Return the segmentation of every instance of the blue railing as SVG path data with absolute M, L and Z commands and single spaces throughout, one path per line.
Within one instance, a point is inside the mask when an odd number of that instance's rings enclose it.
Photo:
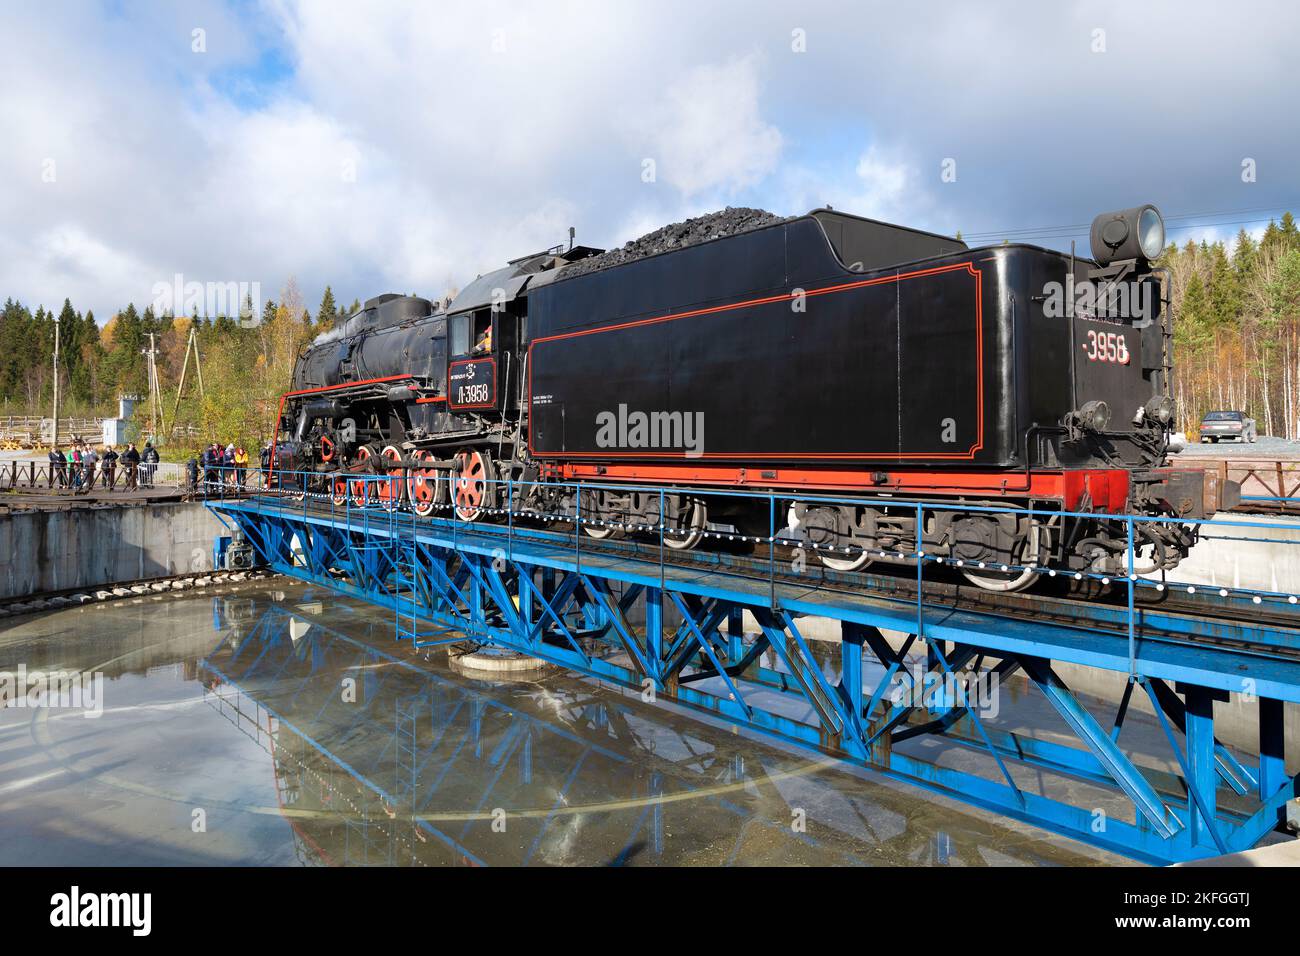
M 1200 542 L 1191 552 L 1197 564 L 1208 550 L 1224 565 L 1242 556 L 1228 548 L 1267 549 L 1300 545 L 1300 525 L 1275 519 L 1219 518 L 1204 521 L 1121 514 L 1117 515 L 906 499 L 888 495 L 842 496 L 710 487 L 672 488 L 614 483 L 570 482 L 522 483 L 512 479 L 480 480 L 473 508 L 478 520 L 465 521 L 456 509 L 456 478 L 450 474 L 397 475 L 247 470 L 244 485 L 235 484 L 233 468 L 214 468 L 202 482 L 205 498 L 219 500 L 257 496 L 308 514 L 320 514 L 347 525 L 399 531 L 427 520 L 449 524 L 453 541 L 462 530 L 500 537 L 508 549 L 517 538 L 554 543 L 568 541 L 579 566 L 586 552 L 609 553 L 608 535 L 624 532 L 636 535 L 634 550 L 641 559 L 658 559 L 661 576 L 675 545 L 694 535 L 719 545 L 750 544 L 748 574 L 765 573 L 774 607 L 777 584 L 805 578 L 811 583 L 853 583 L 850 572 L 821 564 L 820 557 L 852 563 L 862 560 L 915 567 L 917 629 L 924 631 L 926 569 L 942 567 L 1005 580 L 1026 577 L 1067 578 L 1125 591 L 1131 660 L 1134 656 L 1139 593 L 1179 591 L 1250 610 L 1296 613 L 1300 624 L 1300 561 L 1293 574 L 1276 564 L 1268 586 L 1235 578 L 1231 586 L 1213 580 L 1172 580 L 1168 572 L 1150 568 L 1153 546 L 1144 542 L 1142 527 L 1153 524 L 1196 526 Z M 1027 562 L 965 561 L 947 554 L 928 553 L 923 542 L 914 548 L 835 547 L 810 541 L 802 530 L 788 526 L 789 504 L 798 503 L 888 508 L 894 514 L 910 512 L 921 540 L 928 521 L 940 512 L 1028 517 L 1047 526 L 1067 518 L 1107 521 L 1124 550 L 1115 549 L 1118 571 L 1064 570 Z M 658 502 L 650 514 L 667 514 L 672 494 L 704 501 L 746 499 L 757 512 L 767 512 L 766 534 L 745 534 L 718 522 L 692 529 L 659 521 L 613 521 L 583 514 L 585 496 L 596 491 L 638 493 Z M 540 487 L 555 493 L 554 499 L 569 502 L 558 510 L 542 511 L 522 506 L 521 491 Z M 413 513 L 411 493 L 427 495 L 428 517 Z M 331 491 L 307 490 L 325 478 Z M 735 559 L 724 556 L 723 561 L 734 571 Z

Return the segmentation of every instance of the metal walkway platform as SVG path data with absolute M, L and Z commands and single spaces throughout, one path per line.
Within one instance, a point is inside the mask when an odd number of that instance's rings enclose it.
M 671 702 L 918 785 L 978 807 L 1153 864 L 1184 861 L 1246 850 L 1284 824 L 1286 803 L 1297 795 L 1297 780 L 1285 772 L 1283 702 L 1300 702 L 1300 633 L 1285 616 L 1286 596 L 1255 614 L 1258 595 L 1207 596 L 1204 615 L 1153 605 L 1120 604 L 1017 596 L 999 611 L 951 593 L 939 600 L 928 586 L 922 554 L 911 594 L 859 588 L 721 556 L 687 561 L 651 547 L 611 548 L 578 533 L 538 529 L 508 512 L 495 524 L 421 518 L 404 511 L 264 496 L 208 503 L 278 571 L 393 609 L 395 636 L 421 647 L 471 639 L 518 651 L 640 692 L 644 700 Z M 1258 752 L 1240 755 L 1216 737 L 1215 703 L 1232 698 L 1258 711 Z M 1107 714 L 1072 691 L 1069 674 L 1111 671 L 1128 679 L 1119 706 Z M 807 640 L 800 627 L 807 616 L 839 621 L 839 644 Z M 1134 694 L 1150 708 L 1137 717 Z

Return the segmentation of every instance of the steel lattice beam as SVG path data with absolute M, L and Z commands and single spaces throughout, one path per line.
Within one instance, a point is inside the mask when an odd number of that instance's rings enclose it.
M 1240 761 L 1215 737 L 1212 696 L 1242 689 L 1240 655 L 1230 646 L 1140 642 L 1136 684 L 1148 695 L 1181 772 L 1173 774 L 1143 764 L 1118 744 L 1133 686 L 1128 687 L 1110 730 L 1096 720 L 1059 674 L 1059 663 L 1129 673 L 1128 643 L 1112 633 L 913 605 L 788 585 L 722 572 L 709 576 L 661 563 L 583 552 L 580 537 L 569 548 L 509 531 L 394 515 L 336 516 L 283 507 L 272 500 L 213 504 L 243 530 L 266 562 L 277 570 L 395 610 L 397 636 L 420 641 L 420 627 L 459 634 L 542 659 L 931 789 L 970 804 L 1142 860 L 1160 862 L 1192 859 L 1251 846 L 1278 825 L 1285 801 L 1297 794 L 1297 781 L 1284 772 L 1281 701 L 1300 701 L 1300 661 L 1275 658 L 1253 662 L 1253 692 L 1263 696 L 1259 760 Z M 972 681 L 996 682 L 1022 671 L 1074 736 L 1070 744 L 1002 730 L 954 693 Z M 1044 773 L 1085 784 L 1128 808 L 1119 815 L 1036 791 L 1032 786 Z M 803 613 L 841 622 L 839 654 L 817 655 L 796 621 Z M 980 769 L 944 765 L 916 745 L 935 740 L 985 760 Z M 746 643 L 735 626 L 745 611 L 758 623 L 758 636 Z M 882 629 L 905 633 L 901 646 L 884 638 Z M 910 653 L 923 643 L 927 651 L 922 667 Z

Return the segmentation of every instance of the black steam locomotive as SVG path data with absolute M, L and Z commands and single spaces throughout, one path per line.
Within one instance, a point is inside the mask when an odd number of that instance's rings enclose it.
M 1174 567 L 1195 543 L 1197 521 L 1236 503 L 1238 489 L 1200 471 L 1169 468 L 1171 333 L 1165 275 L 1151 264 L 1164 247 L 1164 224 L 1154 206 L 1098 216 L 1092 230 L 1092 261 L 1021 243 L 969 249 L 961 240 L 822 209 L 784 220 L 751 210 L 718 223 L 688 221 L 688 237 L 643 248 L 638 256 L 568 244 L 524 257 L 475 280 L 448 302 L 382 295 L 304 350 L 281 406 L 278 468 L 309 472 L 309 491 L 456 518 L 493 521 L 505 509 L 544 516 L 581 514 L 585 533 L 599 539 L 659 527 L 669 548 L 694 549 L 712 528 L 761 537 L 771 529 L 770 501 L 743 491 L 776 491 L 783 501 L 777 527 L 814 545 L 826 566 L 847 571 L 918 550 L 952 559 L 972 582 L 997 591 L 1027 587 L 1041 567 L 1125 574 L 1128 536 L 1120 513 L 1187 520 L 1136 524 L 1141 572 Z M 392 476 L 392 481 L 357 481 L 360 474 Z M 929 501 L 919 528 L 915 500 Z

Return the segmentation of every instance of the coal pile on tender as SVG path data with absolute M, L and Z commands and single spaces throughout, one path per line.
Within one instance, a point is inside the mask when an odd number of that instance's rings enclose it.
M 719 211 L 665 226 L 629 242 L 621 247 L 572 263 L 563 270 L 557 281 L 591 273 L 657 254 L 687 247 L 723 237 L 742 233 L 781 222 L 786 219 L 764 210 L 742 207 L 728 207 Z

